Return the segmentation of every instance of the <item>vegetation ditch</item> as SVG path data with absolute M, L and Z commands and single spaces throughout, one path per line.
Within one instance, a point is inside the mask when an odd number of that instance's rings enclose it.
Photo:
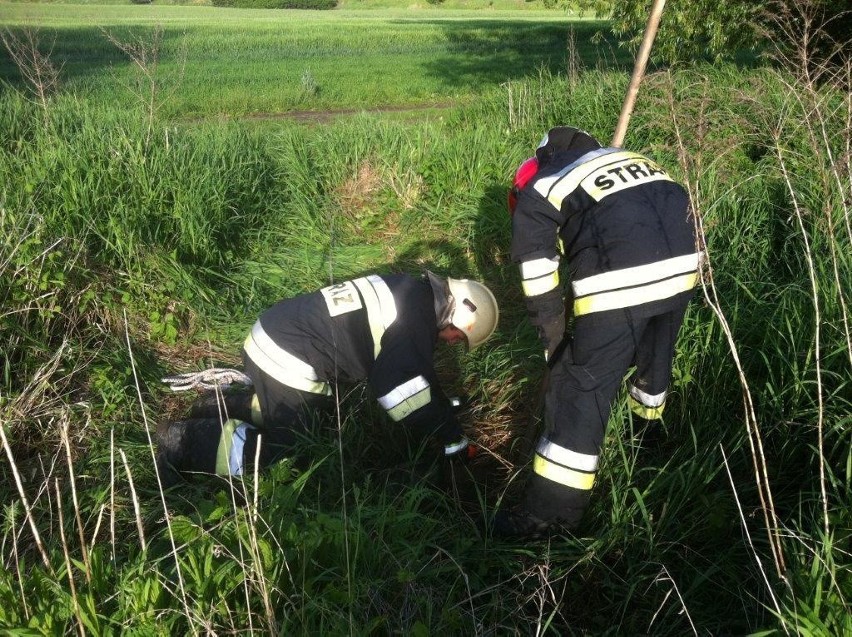
M 253 632 L 281 634 L 850 634 L 852 495 L 850 286 L 852 275 L 849 70 L 779 52 L 773 64 L 751 69 L 722 64 L 658 71 L 646 78 L 625 145 L 651 154 L 687 186 L 705 233 L 710 262 L 681 334 L 662 444 L 652 450 L 637 444 L 623 406 L 614 411 L 592 507 L 577 534 L 533 543 L 497 542 L 481 529 L 497 503 L 514 498 L 527 473 L 526 439 L 539 423 L 530 407 L 543 370 L 538 344 L 525 318 L 516 268 L 508 259 L 510 225 L 504 199 L 511 174 L 551 124 L 572 122 L 608 140 L 626 87 L 624 70 L 566 65 L 485 87 L 454 111 L 416 121 L 365 113 L 317 124 L 166 119 L 153 96 L 119 108 L 79 91 L 50 90 L 49 59 L 33 57 L 43 84 L 7 83 L 0 97 L 0 405 L 4 515 L 0 548 L 0 625 L 23 634 L 144 632 L 154 634 Z M 188 398 L 166 392 L 159 379 L 171 373 L 236 364 L 242 337 L 260 311 L 277 299 L 370 271 L 420 272 L 424 269 L 485 280 L 502 302 L 501 324 L 492 342 L 469 356 L 443 350 L 440 365 L 448 390 L 472 397 L 465 427 L 483 453 L 442 486 L 412 470 L 415 464 L 362 390 L 345 394 L 339 419 L 324 435 L 304 441 L 301 458 L 232 484 L 201 478 L 165 494 L 158 489 L 152 458 L 155 423 L 181 413 Z

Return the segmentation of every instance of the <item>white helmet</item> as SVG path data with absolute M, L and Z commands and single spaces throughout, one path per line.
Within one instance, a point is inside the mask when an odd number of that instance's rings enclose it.
M 480 345 L 492 335 L 496 328 L 499 316 L 499 310 L 495 297 L 485 285 L 473 280 L 447 278 L 449 291 L 455 302 L 453 312 L 450 321 L 453 325 L 464 332 L 467 338 L 468 349 L 472 350 Z

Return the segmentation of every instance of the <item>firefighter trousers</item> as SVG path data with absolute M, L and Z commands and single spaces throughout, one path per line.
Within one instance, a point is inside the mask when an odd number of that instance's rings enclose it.
M 573 338 L 560 358 L 553 362 L 545 397 L 545 432 L 538 441 L 533 463 L 533 473 L 527 486 L 524 501 L 525 508 L 540 518 L 570 526 L 578 524 L 588 503 L 596 474 L 610 412 L 630 368 L 636 366 L 628 381 L 628 400 L 633 414 L 651 421 L 661 417 L 670 380 L 675 344 L 688 302 L 687 298 L 673 310 L 652 317 L 635 318 L 628 309 L 615 321 L 599 322 L 594 314 L 577 317 L 574 323 Z
M 246 466 L 250 465 L 257 449 L 258 440 L 261 444 L 260 459 L 260 466 L 267 466 L 284 456 L 296 443 L 300 434 L 304 434 L 315 429 L 322 414 L 332 413 L 333 401 L 329 396 L 302 391 L 283 384 L 258 367 L 250 357 L 244 356 L 244 366 L 246 372 L 252 380 L 257 404 L 260 414 L 259 423 L 257 417 L 253 418 L 253 426 L 247 430 L 244 451 Z

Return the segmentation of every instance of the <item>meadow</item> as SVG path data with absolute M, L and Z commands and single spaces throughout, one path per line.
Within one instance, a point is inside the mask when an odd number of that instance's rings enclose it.
M 54 43 L 53 63 L 62 68 L 65 89 L 123 107 L 133 104 L 139 91 L 133 65 L 127 66 L 128 53 L 146 53 L 148 67 L 156 66 L 160 95 L 158 111 L 166 119 L 276 114 L 296 110 L 360 109 L 433 103 L 443 106 L 466 102 L 496 84 L 517 79 L 538 68 L 556 72 L 564 64 L 566 44 L 565 19 L 560 12 L 352 10 L 298 13 L 298 18 L 281 20 L 281 11 L 225 9 L 212 7 L 85 5 L 71 13 L 62 5 L 4 4 L 1 9 L 7 25 L 40 26 L 46 44 Z M 611 63 L 616 56 L 613 44 L 598 47 L 586 44 L 576 54 Z M 577 42 L 588 42 L 603 24 L 597 20 L 576 21 Z M 0 69 L 0 78 L 15 76 L 7 61 Z
M 635 436 L 623 403 L 614 411 L 591 507 L 578 533 L 530 543 L 498 541 L 482 529 L 496 505 L 516 499 L 528 471 L 529 443 L 540 424 L 533 405 L 544 367 L 536 337 L 526 321 L 516 266 L 510 263 L 506 191 L 513 172 L 551 124 L 574 123 L 608 141 L 627 86 L 631 55 L 597 33 L 604 23 L 539 9 L 389 9 L 313 12 L 237 10 L 195 6 L 0 3 L 0 30 L 18 52 L 32 51 L 29 83 L 7 48 L 0 58 L 0 439 L 4 453 L 0 627 L 14 634 L 186 634 L 517 635 L 852 634 L 850 532 L 852 394 L 850 168 L 852 106 L 844 77 L 787 48 L 752 68 L 724 65 L 652 70 L 644 82 L 624 146 L 651 154 L 685 183 L 704 227 L 710 264 L 681 334 L 662 442 L 650 448 Z M 238 364 L 241 341 L 259 312 L 277 299 L 369 271 L 418 273 L 424 269 L 485 280 L 501 301 L 501 323 L 492 342 L 470 354 L 440 350 L 447 391 L 471 397 L 464 423 L 481 454 L 442 482 L 420 473 L 370 396 L 357 387 L 341 395 L 341 415 L 328 434 L 304 441 L 302 457 L 232 483 L 200 478 L 163 494 L 154 474 L 152 437 L 158 421 L 180 416 L 191 396 L 169 393 L 159 379 L 173 373 Z

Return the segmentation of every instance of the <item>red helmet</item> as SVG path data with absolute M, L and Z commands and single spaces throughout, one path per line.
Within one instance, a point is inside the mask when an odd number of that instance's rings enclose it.
M 508 206 L 510 214 L 513 214 L 517 203 L 517 198 L 521 190 L 528 184 L 538 171 L 539 165 L 537 157 L 533 156 L 524 161 L 517 170 L 514 177 L 513 185 L 508 194 Z

